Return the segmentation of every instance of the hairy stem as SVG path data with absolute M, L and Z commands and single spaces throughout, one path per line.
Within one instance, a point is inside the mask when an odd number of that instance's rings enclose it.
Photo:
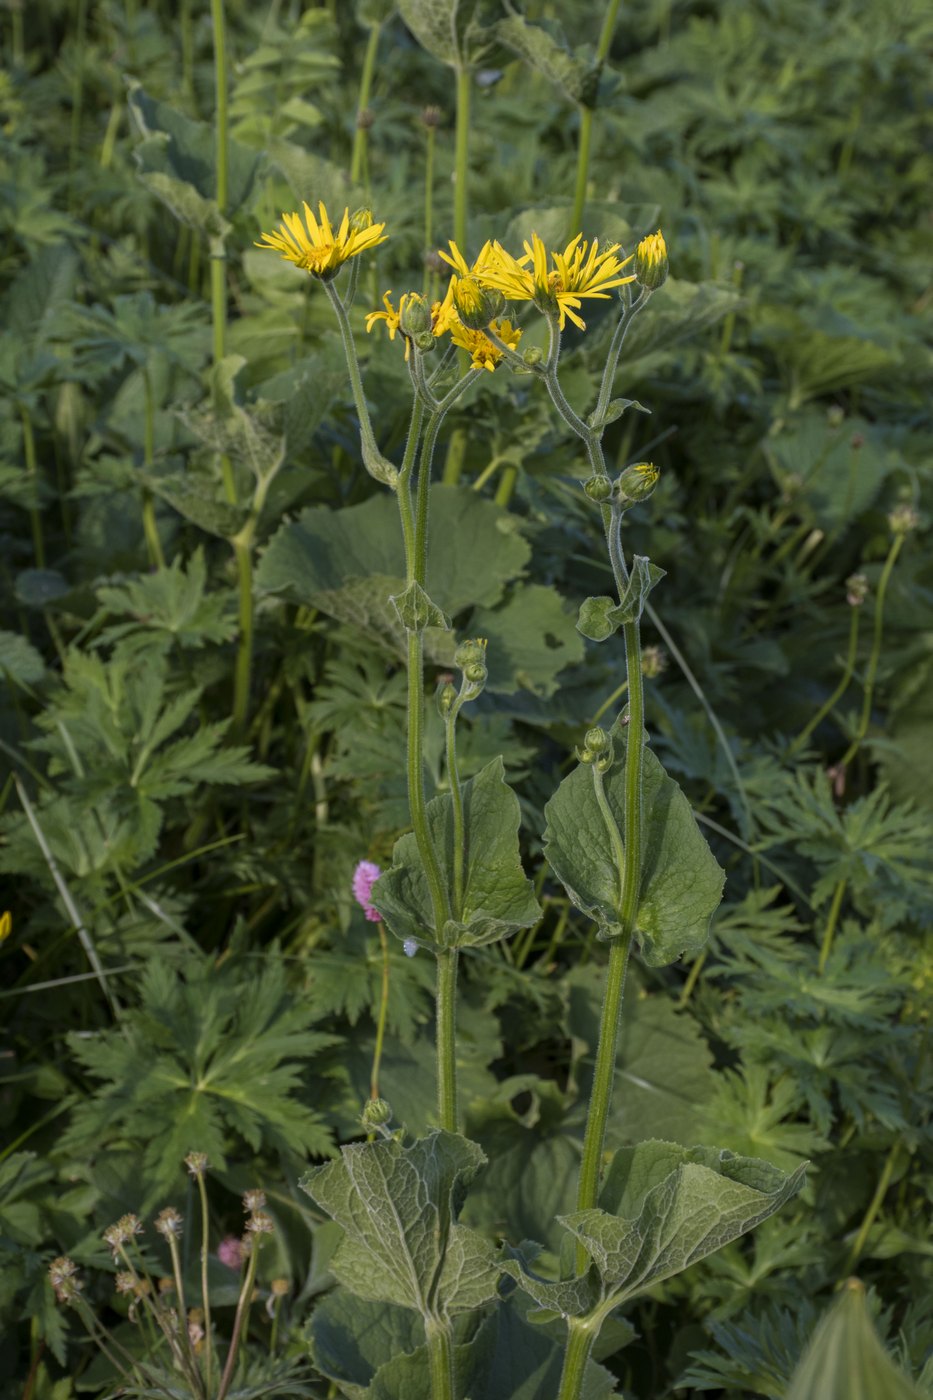
M 853 606 L 851 610 L 848 647 L 842 676 L 836 688 L 788 747 L 785 757 L 789 759 L 795 755 L 826 716 L 832 712 L 850 684 L 854 670 L 857 653 L 859 626 L 861 606 Z
M 375 1043 L 371 1068 L 370 1087 L 370 1097 L 374 1100 L 379 1098 L 380 1071 L 388 1008 L 390 973 L 389 946 L 384 924 L 380 919 L 377 927 L 381 950 L 381 987 L 379 1008 L 377 1016 Z
M 450 1323 L 435 1320 L 425 1323 L 432 1400 L 455 1400 L 456 1388 L 453 1355 L 452 1329 Z
M 197 1177 L 202 1219 L 202 1239 L 200 1255 L 201 1269 L 201 1295 L 204 1318 L 205 1337 L 204 1342 L 204 1382 L 206 1394 L 211 1395 L 213 1347 L 209 1285 L 209 1214 L 205 1180 L 203 1172 L 199 1172 Z
M 461 67 L 457 69 L 456 102 L 454 213 L 454 239 L 462 252 L 466 249 L 468 191 L 469 122 L 470 117 L 471 75 L 469 68 Z
M 463 799 L 456 748 L 456 723 L 462 703 L 458 698 L 451 705 L 445 718 L 447 771 L 451 794 L 453 811 L 453 916 L 459 919 L 462 914 L 465 856 L 465 829 Z
M 591 1351 L 598 1335 L 599 1323 L 587 1318 L 569 1318 L 568 1323 L 568 1338 L 560 1384 L 558 1400 L 578 1400 L 582 1394 L 585 1374 Z
M 894 537 L 880 575 L 875 602 L 872 647 L 866 672 L 862 711 L 856 733 L 841 761 L 843 767 L 847 767 L 855 757 L 868 731 L 883 637 L 884 609 L 886 594 L 894 566 L 905 538 L 904 533 L 898 532 Z
M 350 177 L 351 183 L 358 184 L 363 173 L 366 163 L 369 130 L 364 113 L 368 115 L 368 111 L 378 47 L 382 27 L 379 22 L 370 27 L 364 58 L 358 99 L 357 118 L 351 157 Z

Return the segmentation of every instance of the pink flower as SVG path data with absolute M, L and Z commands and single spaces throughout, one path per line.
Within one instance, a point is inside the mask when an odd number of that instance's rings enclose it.
M 368 920 L 374 922 L 380 922 L 381 916 L 371 903 L 371 893 L 373 885 L 380 876 L 382 872 L 378 865 L 370 861 L 362 860 L 358 864 L 355 870 L 352 883 L 353 895 L 363 909 Z
M 228 1268 L 235 1271 L 239 1271 L 242 1263 L 242 1245 L 239 1238 L 232 1236 L 228 1236 L 221 1241 L 217 1249 L 217 1258 Z

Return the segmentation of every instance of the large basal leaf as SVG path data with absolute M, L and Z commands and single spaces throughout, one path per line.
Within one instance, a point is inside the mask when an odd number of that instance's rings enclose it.
M 695 954 L 706 942 L 711 918 L 721 899 L 725 876 L 697 827 L 685 796 L 647 746 L 643 750 L 643 823 L 641 886 L 635 927 L 643 958 L 650 966 L 665 966 L 682 956 Z M 606 826 L 597 803 L 592 770 L 581 763 L 564 780 L 546 807 L 545 855 L 575 906 L 596 922 L 604 939 L 619 936 L 619 875 Z M 625 842 L 625 762 L 616 762 L 604 778 L 606 796 Z M 616 753 L 625 746 L 625 733 L 615 729 Z
M 392 867 L 374 884 L 372 901 L 396 937 L 431 946 L 479 946 L 495 942 L 535 923 L 541 914 L 532 886 L 522 868 L 518 837 L 520 810 L 518 800 L 505 781 L 502 757 L 498 756 L 462 787 L 466 846 L 464 869 L 463 905 L 460 917 L 448 919 L 442 929 L 437 929 L 429 890 L 414 833 L 405 834 L 394 846 Z M 433 799 L 427 806 L 428 827 L 449 891 L 453 890 L 453 802 L 449 793 Z
M 601 64 L 586 64 L 572 54 L 564 41 L 542 26 L 530 24 L 523 16 L 514 13 L 500 20 L 496 26 L 496 34 L 500 41 L 524 59 L 526 63 L 559 88 L 571 101 L 591 107 L 595 106 L 599 74 Z
M 573 620 L 567 613 L 557 590 L 537 584 L 518 584 L 504 603 L 497 609 L 478 609 L 471 619 L 471 631 L 487 639 L 488 691 L 513 695 L 520 689 L 525 689 L 542 698 L 549 698 L 557 690 L 559 673 L 567 666 L 582 660 L 584 649 Z
M 805 1165 L 788 1175 L 767 1163 L 713 1148 L 687 1148 L 651 1140 L 615 1153 L 601 1192 L 599 1207 L 561 1217 L 561 1221 L 583 1246 L 595 1267 L 577 1279 L 560 1282 L 537 1279 L 513 1259 L 502 1266 L 542 1305 L 574 1316 L 591 1311 L 601 1316 L 726 1245 L 769 1217 L 802 1188 Z
M 333 512 L 320 506 L 304 510 L 296 521 L 284 525 L 272 539 L 257 570 L 256 583 L 261 592 L 282 594 L 293 600 L 316 607 L 343 621 L 353 621 L 374 636 L 401 647 L 402 630 L 388 597 L 404 591 L 405 564 L 396 497 L 380 492 L 360 505 Z M 426 591 L 443 612 L 454 615 L 469 606 L 493 606 L 501 599 L 506 582 L 522 571 L 530 556 L 530 545 L 513 531 L 511 517 L 498 506 L 468 489 L 437 484 L 431 488 Z
M 485 27 L 481 22 L 484 12 L 493 8 L 482 0 L 398 0 L 398 8 L 404 22 L 422 45 L 443 63 L 459 68 L 478 64 L 484 58 L 494 37 L 493 29 Z
M 340 1160 L 310 1170 L 299 1184 L 346 1231 L 330 1265 L 339 1281 L 360 1297 L 375 1302 L 390 1302 L 419 1312 L 429 1322 L 476 1308 L 495 1296 L 499 1267 L 493 1248 L 481 1235 L 455 1222 L 468 1183 L 486 1160 L 480 1148 L 457 1135 L 438 1130 L 406 1147 L 395 1138 L 343 1147 Z
M 346 1289 L 339 1287 L 329 1292 L 315 1307 L 307 1327 L 315 1368 L 339 1386 L 342 1394 L 360 1400 L 379 1368 L 396 1356 L 414 1353 L 423 1345 L 423 1325 L 419 1318 L 408 1309 L 385 1302 L 366 1302 Z

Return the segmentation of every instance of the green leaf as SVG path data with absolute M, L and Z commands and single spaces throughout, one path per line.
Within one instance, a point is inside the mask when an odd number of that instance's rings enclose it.
M 643 751 L 643 817 L 641 881 L 635 931 L 644 960 L 651 966 L 665 966 L 683 955 L 695 955 L 706 941 L 711 918 L 721 899 L 724 875 L 697 826 L 685 796 L 646 745 Z M 618 937 L 620 879 L 607 829 L 597 803 L 591 770 L 580 764 L 563 781 L 546 808 L 545 856 L 575 906 L 598 924 L 601 938 Z M 624 843 L 625 837 L 625 763 L 615 763 L 604 779 L 606 795 Z M 624 745 L 624 730 L 615 729 L 616 752 Z
M 546 700 L 557 691 L 559 674 L 566 667 L 583 659 L 583 647 L 557 590 L 537 584 L 518 584 L 503 604 L 494 610 L 483 608 L 476 611 L 470 621 L 470 631 L 487 639 L 488 691 L 504 694 L 515 694 L 521 687 Z
M 438 1130 L 406 1147 L 396 1139 L 352 1145 L 342 1148 L 340 1160 L 309 1171 L 299 1184 L 347 1232 L 332 1260 L 332 1269 L 339 1281 L 363 1299 L 396 1303 L 420 1313 L 426 1321 L 446 1319 L 459 1312 L 472 1310 L 495 1297 L 499 1268 L 493 1248 L 481 1235 L 455 1222 L 465 1189 L 486 1159 L 478 1146 L 457 1135 Z
M 481 0 L 398 0 L 398 9 L 405 23 L 415 36 L 419 43 L 443 63 L 456 68 L 479 65 L 496 36 L 494 26 L 483 26 L 479 17 L 485 7 Z
M 805 1166 L 788 1175 L 769 1164 L 712 1148 L 686 1148 L 653 1140 L 615 1153 L 600 1194 L 600 1207 L 561 1217 L 561 1221 L 588 1253 L 595 1267 L 576 1279 L 557 1283 L 538 1279 L 513 1260 L 502 1265 L 542 1306 L 553 1307 L 560 1298 L 559 1310 L 576 1316 L 596 1309 L 600 1316 L 726 1245 L 769 1217 L 802 1188 Z
M 172 200 L 180 200 L 191 216 L 195 214 L 196 207 L 189 194 L 182 195 L 177 186 L 186 185 L 200 200 L 199 209 L 204 210 L 204 202 L 214 203 L 216 192 L 215 136 L 212 127 L 206 123 L 193 121 L 167 104 L 149 97 L 138 82 L 130 85 L 128 104 L 142 138 L 136 149 L 135 154 L 142 178 L 147 181 L 153 174 L 162 178 L 156 191 L 162 199 L 168 194 Z M 250 196 L 262 158 L 261 154 L 250 150 L 234 140 L 228 143 L 228 197 L 226 214 L 239 208 Z
M 784 1400 L 852 1400 L 855 1396 L 876 1400 L 921 1400 L 920 1392 L 897 1367 L 879 1339 L 868 1310 L 863 1285 L 854 1279 L 849 1281 L 842 1295 L 820 1322 L 800 1363 L 791 1378 Z
M 403 590 L 406 570 L 395 498 L 379 493 L 360 505 L 333 512 L 317 506 L 306 510 L 276 533 L 264 554 L 255 578 L 260 592 L 285 594 L 290 599 L 317 607 L 345 620 L 358 615 L 361 600 L 366 601 L 361 623 L 369 633 L 398 640 L 398 622 L 386 601 L 389 593 Z M 447 614 L 453 615 L 470 606 L 497 604 L 507 581 L 521 572 L 530 557 L 530 546 L 514 532 L 514 521 L 503 509 L 468 488 L 434 485 L 430 494 L 431 527 L 429 532 L 426 583 L 427 592 Z
M 587 597 L 580 606 L 576 627 L 581 634 L 591 640 L 598 642 L 605 640 L 614 634 L 618 625 L 612 618 L 617 606 L 616 601 L 609 595 Z
M 519 55 L 532 68 L 558 87 L 571 101 L 594 108 L 601 64 L 586 65 L 571 53 L 562 38 L 558 39 L 552 32 L 538 24 L 531 24 L 518 14 L 511 14 L 496 24 L 496 35 L 502 43 Z
M 338 1383 L 343 1393 L 354 1398 L 361 1397 L 379 1368 L 396 1356 L 417 1351 L 423 1344 L 423 1327 L 419 1318 L 408 1309 L 384 1301 L 376 1302 L 363 1300 L 347 1289 L 338 1287 L 326 1295 L 315 1307 L 307 1328 L 315 1367 L 327 1378 Z
M 407 632 L 421 633 L 428 627 L 442 628 L 446 630 L 450 628 L 450 619 L 433 602 L 421 585 L 413 580 L 402 593 L 389 597 L 400 622 Z
M 41 681 L 45 673 L 45 664 L 41 655 L 31 643 L 19 634 L 0 630 L 0 675 L 16 683 L 28 685 L 36 684 Z
M 143 647 L 150 645 L 155 637 L 170 637 L 186 648 L 200 648 L 209 642 L 218 644 L 231 640 L 236 630 L 236 618 L 227 593 L 206 594 L 207 570 L 203 549 L 197 548 L 187 564 L 177 557 L 169 567 L 121 584 L 103 586 L 97 589 L 97 598 L 109 615 L 132 620 L 117 623 L 105 629 L 101 638 L 107 642 L 121 641 L 124 646 Z
M 519 848 L 520 805 L 505 781 L 503 761 L 500 755 L 462 786 L 466 845 L 462 914 L 447 921 L 442 931 L 436 928 L 430 893 L 413 832 L 405 835 L 395 844 L 392 867 L 377 881 L 372 894 L 373 903 L 397 937 L 428 946 L 427 937 L 446 947 L 480 946 L 500 940 L 535 923 L 541 914 L 531 883 L 524 875 Z M 453 800 L 448 793 L 433 799 L 427 806 L 428 828 L 449 890 L 453 889 Z

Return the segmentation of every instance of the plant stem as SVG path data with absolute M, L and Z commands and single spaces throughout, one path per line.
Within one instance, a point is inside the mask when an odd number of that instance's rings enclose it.
M 436 129 L 433 124 L 426 126 L 426 142 L 424 188 L 424 263 L 423 292 L 425 297 L 429 299 L 436 274 L 431 271 L 428 260 L 433 244 L 433 201 L 434 179 L 434 162 L 436 139 Z
M 463 800 L 456 749 L 456 723 L 462 703 L 458 697 L 451 705 L 445 719 L 446 741 L 446 763 L 453 810 L 453 917 L 459 919 L 462 913 L 465 854 L 465 830 Z
M 625 831 L 619 911 L 620 935 L 611 941 L 592 1092 L 586 1126 L 577 1197 L 577 1210 L 595 1207 L 612 1090 L 627 963 L 636 924 L 641 877 L 642 810 L 642 781 L 644 738 L 644 697 L 639 625 L 636 621 L 624 625 L 629 700 L 624 799 Z M 615 506 L 608 512 L 607 535 L 616 588 L 621 599 L 627 576 L 620 540 L 621 511 Z M 614 818 L 609 833 L 616 831 L 616 856 L 618 860 L 620 842 Z M 585 1264 L 585 1251 L 577 1249 L 578 1268 Z
M 456 101 L 454 216 L 454 240 L 465 256 L 467 231 L 469 130 L 471 87 L 471 73 L 467 67 L 457 67 Z
M 364 464 L 368 467 L 371 462 L 382 459 L 376 444 L 364 391 L 355 345 L 346 309 L 332 282 L 325 282 L 324 287 L 337 318 L 343 344 L 354 401 L 358 415 Z
M 857 652 L 859 625 L 861 606 L 852 606 L 851 611 L 848 648 L 842 676 L 836 688 L 831 695 L 817 711 L 788 747 L 785 757 L 789 760 L 804 745 L 810 736 L 822 721 L 835 707 L 850 684 L 854 670 Z
M 259 1236 L 253 1236 L 247 1271 L 239 1296 L 228 1353 L 217 1395 L 217 1400 L 224 1400 L 230 1387 L 237 1355 L 244 1334 L 255 1281 L 259 1249 Z
M 595 108 L 581 103 L 579 107 L 580 128 L 573 212 L 568 237 L 573 237 L 581 228 L 586 197 L 593 117 Z M 609 0 L 604 17 L 596 53 L 596 63 L 601 66 L 608 55 L 616 21 L 620 0 Z
M 20 404 L 20 412 L 23 435 L 24 455 L 27 469 L 33 481 L 33 485 L 37 490 L 39 483 L 39 472 L 31 416 L 25 404 Z M 44 541 L 41 520 L 38 506 L 32 505 L 29 509 L 36 567 L 45 568 L 45 556 Z
M 582 1393 L 584 1378 L 591 1351 L 599 1332 L 599 1323 L 587 1318 L 569 1318 L 568 1323 L 568 1339 L 561 1378 L 558 1400 L 578 1400 Z
M 370 28 L 365 52 L 358 99 L 357 118 L 351 157 L 350 178 L 352 184 L 359 183 L 366 159 L 368 139 L 368 128 L 362 115 L 368 112 L 375 64 L 382 24 L 376 23 Z
M 216 201 L 221 214 L 226 212 L 228 197 L 229 150 L 225 26 L 223 0 L 211 0 L 215 78 L 215 125 Z
M 831 950 L 835 931 L 837 926 L 847 882 L 844 877 L 837 882 L 833 895 L 826 926 L 821 945 L 818 964 L 818 974 L 823 975 Z
M 382 969 L 380 1003 L 377 1018 L 375 1043 L 371 1068 L 370 1097 L 374 1100 L 379 1098 L 379 1082 L 388 1007 L 390 971 L 389 946 L 384 924 L 380 919 L 377 926 L 382 958 Z
M 213 1347 L 209 1285 L 209 1214 L 205 1180 L 203 1170 L 197 1177 L 202 1216 L 201 1273 L 201 1298 L 204 1315 L 204 1375 L 205 1393 L 210 1396 L 212 1373 Z
M 458 949 L 439 948 L 436 955 L 437 972 L 436 995 L 437 1089 L 438 1122 L 445 1130 L 454 1133 L 459 1132 L 458 1094 L 456 1056 L 456 1000 L 458 965 Z
M 232 541 L 236 561 L 238 578 L 238 645 L 234 681 L 234 696 L 231 728 L 234 734 L 242 732 L 247 719 L 249 704 L 253 646 L 252 543 L 252 520 Z
M 843 1273 L 848 1275 L 861 1254 L 867 1240 L 868 1235 L 880 1209 L 892 1178 L 900 1152 L 901 1141 L 897 1138 L 892 1145 L 887 1156 L 874 1193 L 856 1236 L 850 1248 Z
M 451 1328 L 449 1322 L 434 1321 L 425 1323 L 432 1400 L 455 1400 L 456 1391 Z
M 142 490 L 142 500 L 143 525 L 151 566 L 161 569 L 166 566 L 157 527 L 153 496 L 148 484 L 144 484 Z M 154 460 L 155 414 L 154 395 L 148 366 L 144 365 L 142 369 L 145 402 L 144 425 L 144 471 L 151 469 Z
M 855 757 L 868 731 L 883 635 L 884 609 L 886 594 L 893 568 L 906 536 L 899 531 L 894 537 L 880 575 L 875 602 L 872 648 L 866 672 L 863 703 L 859 724 L 855 735 L 841 761 L 842 767 L 847 767 Z

